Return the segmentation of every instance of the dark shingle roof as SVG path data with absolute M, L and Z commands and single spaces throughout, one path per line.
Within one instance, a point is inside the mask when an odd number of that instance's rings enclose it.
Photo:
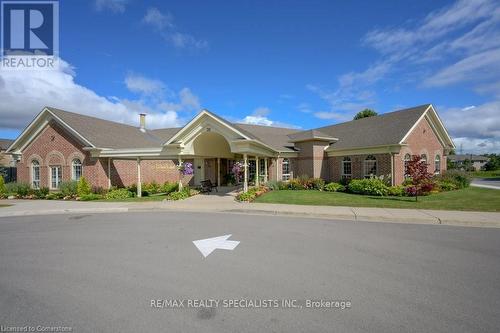
M 419 106 L 383 114 L 378 116 L 369 117 L 324 127 L 315 129 L 340 140 L 332 144 L 332 149 L 343 149 L 367 147 L 398 144 L 422 115 L 428 108 L 430 104 Z
M 15 140 L 7 139 L 0 139 L 0 150 L 5 151 L 14 141 Z
M 467 160 L 472 161 L 483 161 L 485 162 L 489 160 L 489 158 L 485 156 L 478 155 L 464 154 L 458 154 L 456 155 L 449 155 L 447 158 L 448 160 L 453 161 L 463 161 Z
M 141 132 L 138 127 L 123 124 L 98 118 L 65 111 L 59 109 L 48 107 L 49 110 L 98 148 L 113 148 L 117 149 L 136 148 L 149 148 L 160 147 L 167 140 L 163 140 L 164 137 L 168 136 L 170 131 L 174 131 L 175 129 Z
M 293 144 L 289 142 L 289 138 L 288 135 L 299 132 L 298 130 L 289 128 L 275 127 L 258 125 L 244 124 L 239 124 L 232 124 L 237 128 L 244 131 L 243 133 L 246 134 L 246 133 L 250 134 L 252 138 L 256 139 L 278 151 L 295 151 L 293 148 Z
M 296 129 L 256 125 L 231 123 L 220 117 L 211 113 L 215 117 L 234 127 L 246 136 L 259 141 L 278 151 L 295 151 L 292 141 L 296 141 L 312 139 L 319 137 L 329 137 L 340 139 L 331 145 L 335 149 L 344 149 L 396 144 L 400 142 L 405 135 L 428 108 L 429 104 L 375 116 L 310 130 L 302 131 Z M 182 128 L 169 128 L 150 130 L 142 132 L 136 127 L 102 119 L 61 110 L 49 107 L 48 109 L 97 147 L 104 148 L 126 149 L 131 148 L 151 148 L 160 147 L 177 133 Z

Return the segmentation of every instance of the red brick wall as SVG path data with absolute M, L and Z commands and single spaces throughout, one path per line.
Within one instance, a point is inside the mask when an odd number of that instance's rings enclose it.
M 300 142 L 295 144 L 295 147 L 299 149 L 299 152 L 296 165 L 296 170 L 294 170 L 294 175 L 297 176 L 305 175 L 316 178 L 327 178 L 329 173 L 328 170 L 328 164 L 326 155 L 324 149 L 329 145 L 322 141 L 308 141 L 306 142 Z
M 342 166 L 342 162 L 345 156 L 335 156 L 328 158 L 329 170 L 329 175 L 328 180 L 337 182 L 341 180 Z M 366 158 L 369 154 L 363 154 L 359 155 L 346 155 L 351 158 L 351 170 L 353 179 L 359 179 L 364 178 L 364 162 Z M 391 176 L 391 154 L 371 154 L 376 158 L 377 162 L 377 176 Z
M 443 147 L 426 119 L 424 117 L 414 129 L 406 140 L 408 146 L 401 149 L 400 153 L 395 155 L 395 184 L 401 184 L 404 180 L 404 158 L 405 154 L 416 155 L 426 154 L 428 163 L 428 171 L 434 174 L 435 168 L 434 162 L 436 154 L 439 154 L 441 158 L 441 168 L 440 172 L 446 171 L 446 155 L 445 157 Z
M 31 183 L 31 162 L 34 158 L 40 162 L 40 186 L 49 188 L 49 165 L 60 165 L 62 169 L 62 181 L 71 181 L 71 163 L 74 158 L 78 158 L 82 161 L 83 169 L 83 175 L 94 187 L 108 188 L 108 158 L 91 158 L 89 152 L 83 150 L 83 145 L 55 122 L 51 122 L 46 127 L 30 145 L 23 150 L 21 160 L 17 165 L 17 176 L 19 182 Z M 178 181 L 180 175 L 176 166 L 177 161 L 169 160 L 142 160 L 141 165 L 141 174 L 143 183 L 155 181 L 159 183 Z M 113 186 L 128 186 L 137 183 L 137 160 L 112 160 L 111 167 L 111 178 Z M 192 176 L 185 176 L 182 181 L 186 184 L 192 181 Z M 189 159 L 184 162 L 193 162 Z

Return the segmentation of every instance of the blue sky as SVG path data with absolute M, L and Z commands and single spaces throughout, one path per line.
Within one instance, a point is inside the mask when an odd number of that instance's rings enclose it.
M 60 70 L 51 72 L 0 72 L 0 137 L 15 137 L 40 110 L 44 104 L 135 125 L 138 121 L 137 113 L 147 111 L 149 127 L 181 126 L 202 108 L 206 108 L 230 120 L 276 126 L 293 126 L 305 129 L 350 120 L 357 111 L 369 106 L 380 113 L 431 102 L 436 107 L 458 146 L 466 152 L 500 152 L 500 7 L 498 1 L 479 0 L 451 1 L 156 1 L 122 0 L 71 1 L 60 1 Z

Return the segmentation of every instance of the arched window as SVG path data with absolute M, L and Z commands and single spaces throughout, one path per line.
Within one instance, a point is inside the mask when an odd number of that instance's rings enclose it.
M 342 165 L 341 172 L 342 170 L 341 177 L 343 179 L 351 179 L 352 177 L 352 165 L 351 158 L 349 157 L 344 157 L 342 161 Z
M 439 174 L 440 173 L 441 165 L 441 159 L 439 154 L 438 153 L 435 157 L 435 174 Z
M 425 154 L 421 154 L 421 161 L 423 161 L 426 165 L 427 163 L 427 155 Z
M 290 162 L 288 158 L 284 158 L 282 164 L 282 180 L 284 181 L 288 181 L 290 178 Z
M 372 155 L 368 155 L 365 160 L 364 163 L 364 176 L 365 178 L 369 178 L 376 175 L 377 173 L 377 162 L 376 158 Z
M 72 162 L 72 180 L 77 181 L 81 178 L 82 172 L 82 164 L 80 159 L 74 159 Z
M 409 176 L 408 171 L 408 165 L 411 160 L 411 156 L 408 152 L 404 157 L 404 173 L 405 177 L 407 177 Z
M 38 161 L 37 160 L 33 160 L 31 164 L 31 179 L 32 187 L 35 189 L 39 189 L 40 187 L 40 165 Z

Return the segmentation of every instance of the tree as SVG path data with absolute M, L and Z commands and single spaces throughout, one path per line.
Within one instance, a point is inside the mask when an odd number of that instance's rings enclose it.
M 430 192 L 434 188 L 434 184 L 432 181 L 432 174 L 428 172 L 427 168 L 428 166 L 426 162 L 422 160 L 420 156 L 414 154 L 411 159 L 407 164 L 407 173 L 411 181 L 411 184 L 405 188 L 407 195 L 411 196 L 415 196 L 417 202 L 418 200 L 418 196 L 426 194 Z
M 378 114 L 378 113 L 371 109 L 364 109 L 356 114 L 353 119 L 356 120 L 368 117 L 377 116 Z
M 80 197 L 87 195 L 91 193 L 91 189 L 90 185 L 86 179 L 84 178 L 86 177 L 81 176 L 77 184 L 77 195 Z

